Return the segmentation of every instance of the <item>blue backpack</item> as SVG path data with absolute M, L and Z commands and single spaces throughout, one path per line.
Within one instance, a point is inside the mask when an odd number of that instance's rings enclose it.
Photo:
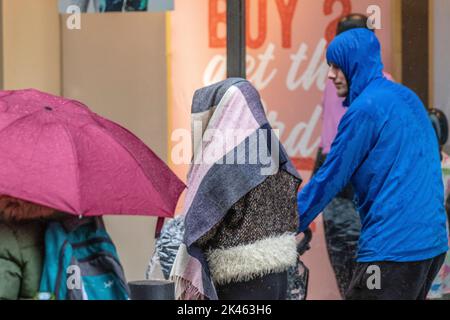
M 105 228 L 101 218 L 88 218 L 79 220 L 75 218 L 60 222 L 52 222 L 48 225 L 45 236 L 45 259 L 39 292 L 49 294 L 56 300 L 129 300 L 129 289 L 125 279 L 124 273 L 118 257 L 116 249 Z

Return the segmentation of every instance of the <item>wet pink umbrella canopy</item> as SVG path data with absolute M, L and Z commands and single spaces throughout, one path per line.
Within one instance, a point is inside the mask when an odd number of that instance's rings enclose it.
M 179 197 L 185 186 L 172 172 L 143 142 L 130 132 L 119 125 L 94 113 L 81 103 L 48 94 L 32 89 L 13 91 L 0 91 L 0 195 L 5 195 L 29 201 L 65 212 L 83 216 L 110 215 L 143 215 L 165 217 L 172 217 Z

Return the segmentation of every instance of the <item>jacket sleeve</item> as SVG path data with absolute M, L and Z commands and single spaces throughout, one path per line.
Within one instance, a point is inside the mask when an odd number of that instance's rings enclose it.
M 22 255 L 26 259 L 22 267 L 22 274 L 21 283 L 20 298 L 26 299 L 30 299 L 34 298 L 39 291 L 40 281 L 44 262 L 43 259 L 44 251 L 42 246 L 35 244 L 35 245 L 22 249 Z
M 317 173 L 298 195 L 299 225 L 299 232 L 305 231 L 313 220 L 320 214 L 329 203 L 349 182 L 354 173 L 367 156 L 376 139 L 375 121 L 365 111 L 359 110 L 356 111 L 349 109 L 342 119 L 338 129 L 338 133 L 325 163 Z
M 21 272 L 20 268 L 14 261 L 4 258 L 0 258 L 0 300 L 15 300 L 19 299 L 20 295 L 21 281 Z
M 16 300 L 20 298 L 22 273 L 20 263 L 20 250 L 18 244 L 17 239 L 13 230 L 9 225 L 7 225 L 0 220 L 0 300 Z

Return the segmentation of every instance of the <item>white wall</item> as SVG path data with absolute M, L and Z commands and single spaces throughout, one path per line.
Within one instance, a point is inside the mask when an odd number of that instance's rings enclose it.
M 165 13 L 92 13 L 82 14 L 82 30 L 68 30 L 65 25 L 66 16 L 61 16 L 62 21 L 63 91 L 64 96 L 77 99 L 85 103 L 94 111 L 122 125 L 137 135 L 163 160 L 167 160 L 167 89 Z M 148 261 L 154 247 L 154 235 L 156 218 L 152 217 L 109 216 L 105 218 L 108 231 L 117 247 L 128 280 L 139 280 L 144 279 Z
M 0 29 L 2 33 L 3 43 L 3 68 L 2 73 L 4 89 L 15 89 L 34 88 L 55 94 L 61 94 L 61 68 L 59 16 L 57 6 L 57 0 L 2 0 L 3 23 Z

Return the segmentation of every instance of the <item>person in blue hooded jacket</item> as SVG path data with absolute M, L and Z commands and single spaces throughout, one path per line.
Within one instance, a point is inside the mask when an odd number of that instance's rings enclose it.
M 303 232 L 336 195 L 351 181 L 354 189 L 362 226 L 357 258 L 357 265 L 351 282 L 346 294 L 346 299 L 425 299 L 432 283 L 443 262 L 448 247 L 447 242 L 446 216 L 444 208 L 444 190 L 436 137 L 425 107 L 416 94 L 404 86 L 390 81 L 383 76 L 383 66 L 379 41 L 372 31 L 360 28 L 348 31 L 336 37 L 330 44 L 327 51 L 327 58 L 330 68 L 328 75 L 336 87 L 339 96 L 345 97 L 344 105 L 349 108 L 339 124 L 338 133 L 325 163 L 312 179 L 298 195 L 298 206 L 300 223 L 299 232 Z

